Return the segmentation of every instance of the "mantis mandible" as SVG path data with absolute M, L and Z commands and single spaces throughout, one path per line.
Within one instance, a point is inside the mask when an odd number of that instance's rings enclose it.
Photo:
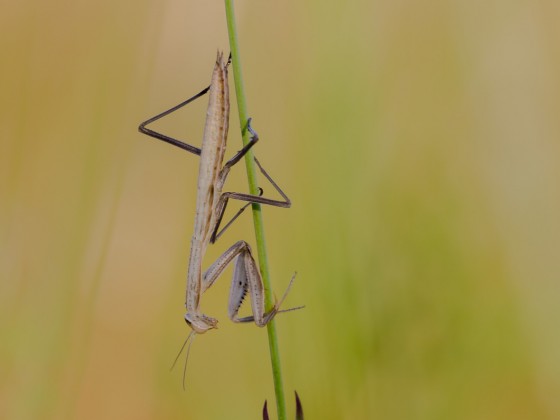
M 228 307 L 228 316 L 234 322 L 253 322 L 260 327 L 265 326 L 280 311 L 279 309 L 293 282 L 295 274 L 282 298 L 269 312 L 265 312 L 264 291 L 262 279 L 248 243 L 242 240 L 238 241 L 223 253 L 204 273 L 202 269 L 202 262 L 209 244 L 214 243 L 247 206 L 253 203 L 265 204 L 287 208 L 291 207 L 291 201 L 266 172 L 255 157 L 255 161 L 261 172 L 281 195 L 284 200 L 275 200 L 263 197 L 255 195 L 233 192 L 221 192 L 230 170 L 257 142 L 259 138 L 251 126 L 250 118 L 245 128 L 253 136 L 247 144 L 222 166 L 226 147 L 229 122 L 229 112 L 228 61 L 224 62 L 223 54 L 218 52 L 210 86 L 176 106 L 143 122 L 138 131 L 200 156 L 200 162 L 197 191 L 195 221 L 188 267 L 185 303 L 186 308 L 185 321 L 192 330 L 182 348 L 193 334 L 201 334 L 217 327 L 218 320 L 202 313 L 199 306 L 201 296 L 217 279 L 230 262 L 235 260 Z M 209 92 L 209 102 L 201 149 L 147 128 L 147 125 L 175 111 Z M 226 225 L 220 232 L 219 229 L 227 203 L 230 198 L 247 202 Z M 238 312 L 248 291 L 251 297 L 252 316 L 240 318 Z

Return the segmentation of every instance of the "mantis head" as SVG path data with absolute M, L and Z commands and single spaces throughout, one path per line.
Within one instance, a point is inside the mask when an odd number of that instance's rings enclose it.
M 215 319 L 199 313 L 187 312 L 184 317 L 186 322 L 192 330 L 198 334 L 202 334 L 208 331 L 208 330 L 217 328 L 218 321 Z

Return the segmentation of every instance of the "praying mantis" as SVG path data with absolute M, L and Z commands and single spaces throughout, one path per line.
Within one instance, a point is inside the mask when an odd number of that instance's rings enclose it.
M 202 272 L 202 262 L 208 246 L 216 241 L 248 205 L 256 203 L 286 208 L 291 207 L 291 201 L 266 172 L 255 157 L 255 161 L 261 172 L 280 194 L 283 200 L 278 200 L 262 197 L 262 188 L 259 195 L 255 195 L 233 192 L 222 192 L 225 182 L 230 170 L 259 140 L 257 133 L 252 129 L 250 117 L 244 128 L 250 132 L 251 140 L 239 151 L 223 165 L 229 124 L 229 102 L 228 67 L 230 60 L 225 61 L 223 53 L 218 52 L 212 75 L 210 86 L 180 104 L 141 123 L 139 127 L 140 132 L 178 147 L 200 157 L 196 204 L 196 212 L 187 275 L 187 281 L 185 301 L 186 311 L 184 318 L 192 331 L 184 342 L 182 350 L 191 336 L 204 333 L 217 327 L 218 320 L 204 314 L 200 309 L 200 300 L 203 293 L 212 286 L 230 262 L 235 261 L 228 306 L 228 316 L 234 322 L 253 322 L 260 327 L 265 326 L 279 312 L 284 312 L 280 308 L 295 278 L 294 274 L 281 300 L 276 302 L 271 311 L 265 312 L 264 288 L 261 276 L 248 243 L 242 240 L 238 241 L 223 253 L 206 271 Z M 202 144 L 199 148 L 147 128 L 148 125 L 192 102 L 207 93 L 210 95 Z M 246 202 L 220 232 L 219 228 L 229 199 L 234 199 Z M 247 293 L 251 296 L 252 316 L 239 317 L 238 313 Z

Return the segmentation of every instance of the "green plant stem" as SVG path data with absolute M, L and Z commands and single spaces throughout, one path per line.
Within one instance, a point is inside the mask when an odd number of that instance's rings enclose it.
M 241 68 L 241 64 L 234 11 L 233 0 L 225 0 L 226 15 L 230 47 L 232 56 L 232 63 L 241 130 L 244 146 L 250 141 L 251 134 L 246 128 L 249 115 L 247 109 Z M 263 218 L 260 204 L 253 204 L 252 208 L 258 258 L 265 291 L 265 306 L 267 311 L 271 310 L 274 305 L 272 295 L 268 261 L 266 249 Z M 274 318 L 267 325 L 268 338 L 276 400 L 278 420 L 286 420 L 286 408 L 280 362 L 279 348 L 275 322 Z M 259 192 L 256 174 L 256 167 L 252 150 L 245 155 L 245 159 L 250 193 L 255 195 Z

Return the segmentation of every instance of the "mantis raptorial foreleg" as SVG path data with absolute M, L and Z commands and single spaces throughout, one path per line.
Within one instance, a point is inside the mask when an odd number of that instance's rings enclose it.
M 264 293 L 263 286 L 259 271 L 251 252 L 251 248 L 247 242 L 242 240 L 237 242 L 222 254 L 206 271 L 202 277 L 202 283 L 201 294 L 210 288 L 230 262 L 235 259 L 233 278 L 231 284 L 229 301 L 228 306 L 228 316 L 234 322 L 252 322 L 261 327 L 266 325 L 277 313 L 293 282 L 295 275 L 293 277 L 282 299 L 276 303 L 273 309 L 265 314 L 264 299 Z M 237 315 L 248 291 L 251 297 L 251 303 L 253 316 L 239 318 Z

